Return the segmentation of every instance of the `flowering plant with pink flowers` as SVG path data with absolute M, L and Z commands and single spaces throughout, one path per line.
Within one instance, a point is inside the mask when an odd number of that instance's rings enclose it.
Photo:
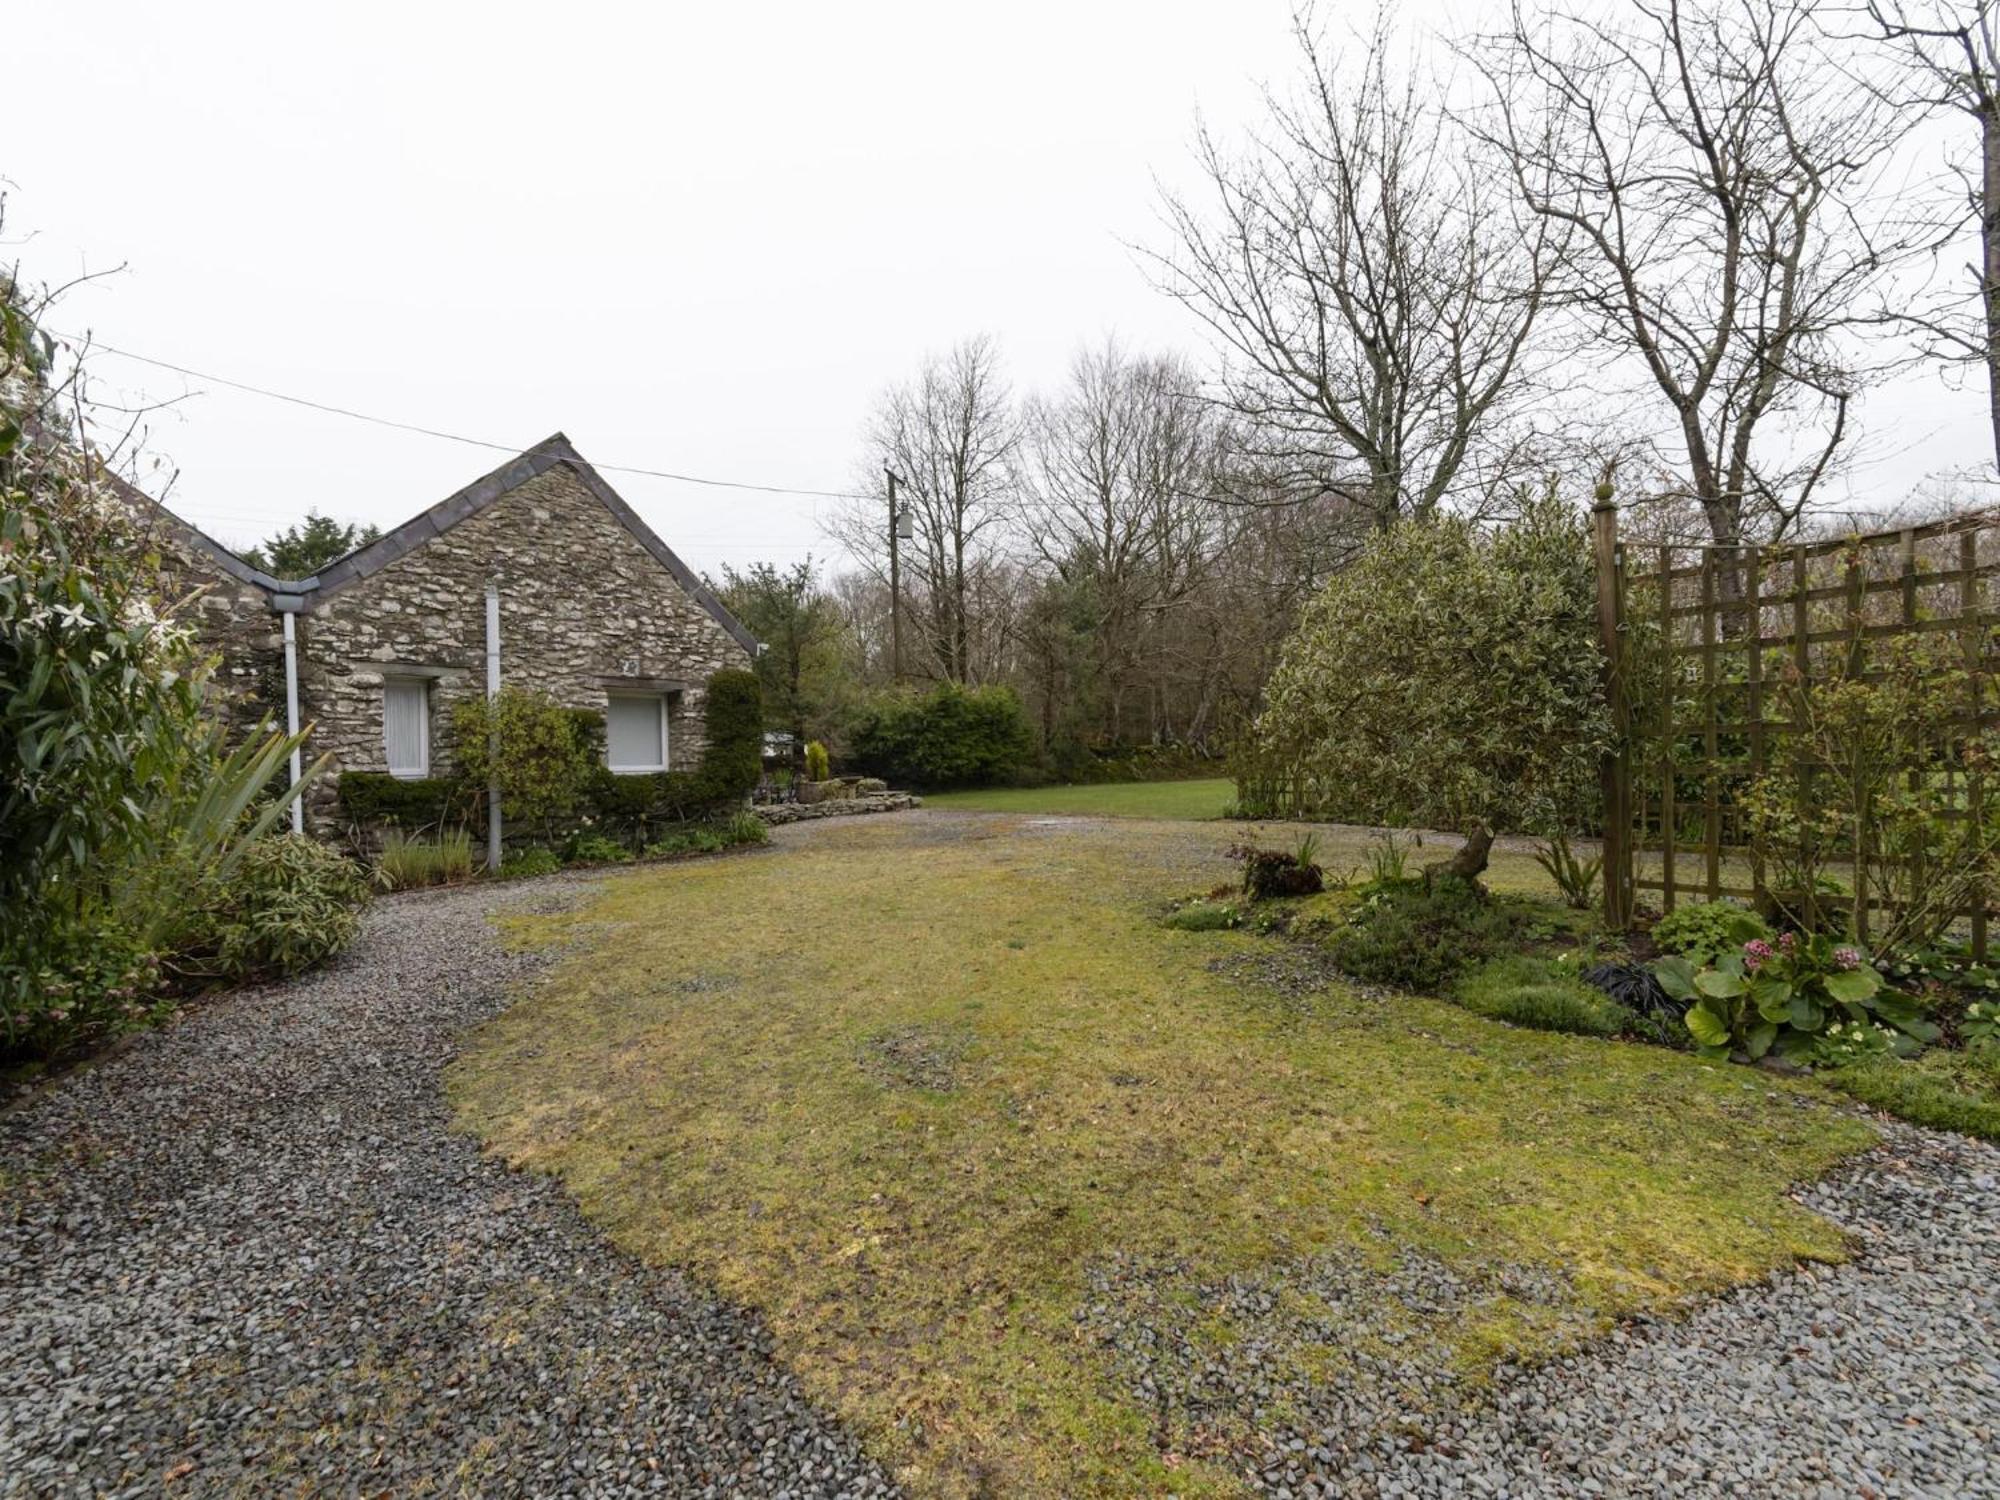
M 1773 940 L 1755 936 L 1700 968 L 1686 957 L 1667 957 L 1653 967 L 1665 992 L 1688 1005 L 1684 1021 L 1699 1050 L 1710 1055 L 1744 1054 L 1754 1059 L 1773 1051 L 1788 1057 L 1811 1058 L 1815 1039 L 1833 1025 L 1887 1027 L 1898 1051 L 1913 1052 L 1939 1034 L 1911 998 L 1890 988 L 1858 947 L 1829 938 L 1785 932 Z

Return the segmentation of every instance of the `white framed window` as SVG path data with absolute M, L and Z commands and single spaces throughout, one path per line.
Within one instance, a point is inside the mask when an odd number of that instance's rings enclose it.
M 634 774 L 664 771 L 669 760 L 667 698 L 659 693 L 641 694 L 611 693 L 609 697 L 606 718 L 606 751 L 608 768 L 615 773 Z
M 385 751 L 390 774 L 403 779 L 420 779 L 429 775 L 430 724 L 429 681 L 413 678 L 390 678 L 385 680 L 383 690 Z

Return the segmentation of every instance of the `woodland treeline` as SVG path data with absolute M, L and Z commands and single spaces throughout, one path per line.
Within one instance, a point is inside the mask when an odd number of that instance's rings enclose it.
M 756 568 L 718 583 L 775 649 L 767 683 L 778 715 L 809 735 L 833 738 L 857 698 L 894 682 L 1012 685 L 1046 752 L 1170 743 L 1219 750 L 1252 713 L 1302 607 L 1375 535 L 1403 519 L 1447 513 L 1498 523 L 1551 485 L 1581 506 L 1600 482 L 1614 481 L 1627 536 L 1688 541 L 1769 540 L 1965 503 L 1992 470 L 1935 476 L 1927 494 L 1875 497 L 1862 517 L 1840 479 L 1864 452 L 1870 387 L 1909 368 L 1940 364 L 1991 390 L 2000 332 L 2000 98 L 1991 3 L 1826 4 L 1813 0 L 1621 0 L 1577 11 L 1522 4 L 1461 35 L 1402 37 L 1382 18 L 1357 32 L 1299 15 L 1297 76 L 1269 89 L 1269 117 L 1239 140 L 1197 131 L 1198 189 L 1163 201 L 1160 229 L 1134 254 L 1211 336 L 1203 359 L 1106 342 L 1082 348 L 1057 388 L 1019 390 L 998 339 L 977 334 L 936 352 L 884 391 L 864 434 L 859 492 L 828 528 L 851 567 Z M 900 546 L 902 660 L 891 651 L 887 472 L 895 473 L 912 535 Z

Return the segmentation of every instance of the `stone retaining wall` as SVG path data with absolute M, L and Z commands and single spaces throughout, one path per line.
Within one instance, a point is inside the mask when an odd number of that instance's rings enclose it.
M 751 810 L 769 825 L 776 826 L 812 819 L 889 812 L 921 807 L 921 797 L 910 793 L 885 793 L 811 804 L 792 803 L 757 806 Z

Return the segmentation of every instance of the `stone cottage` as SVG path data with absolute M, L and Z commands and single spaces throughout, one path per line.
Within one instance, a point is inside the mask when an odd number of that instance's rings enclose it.
M 223 660 L 220 675 L 243 715 L 312 726 L 305 754 L 332 753 L 332 765 L 307 799 L 306 823 L 325 832 L 337 821 L 336 778 L 343 770 L 369 771 L 416 779 L 449 773 L 452 757 L 451 708 L 458 699 L 487 692 L 490 669 L 502 680 L 604 715 L 607 762 L 615 773 L 691 769 L 702 753 L 702 685 L 717 669 L 749 667 L 759 643 L 559 433 L 310 578 L 283 581 L 254 568 L 134 489 L 126 499 L 159 534 L 173 589 L 199 590 L 188 613 Z

